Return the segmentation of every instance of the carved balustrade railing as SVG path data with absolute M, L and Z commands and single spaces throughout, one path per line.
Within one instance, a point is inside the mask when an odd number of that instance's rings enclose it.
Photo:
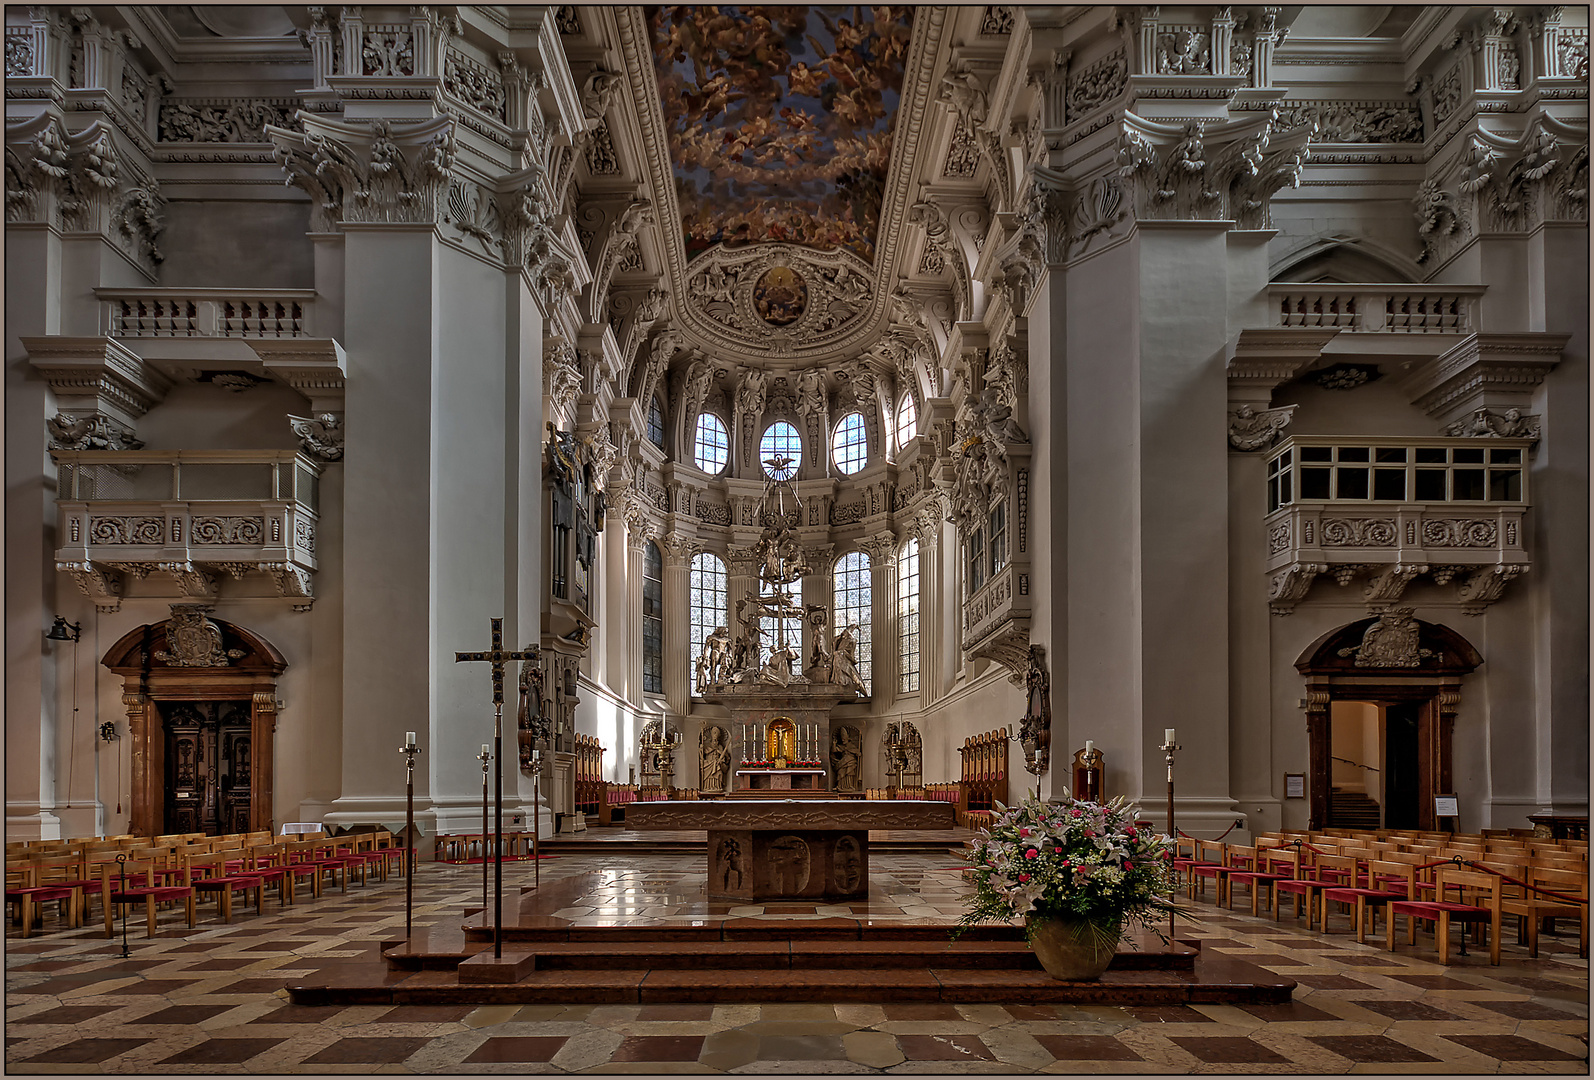
M 303 454 L 288 450 L 230 451 L 138 451 L 57 451 L 52 454 L 59 467 L 57 566 L 77 577 L 82 588 L 112 610 L 121 593 L 122 574 L 143 579 L 158 571 L 174 579 L 184 596 L 213 596 L 220 572 L 239 579 L 254 570 L 273 577 L 280 595 L 293 599 L 296 608 L 308 608 L 312 599 L 309 576 L 317 567 L 316 544 L 320 464 Z
M 120 338 L 171 338 L 194 337 L 248 338 L 314 338 L 315 290 L 305 289 L 255 289 L 99 288 L 94 291 L 101 302 L 101 329 L 108 336 Z
M 1286 613 L 1304 596 L 1314 578 L 1325 573 L 1342 585 L 1366 575 L 1365 599 L 1373 603 L 1394 603 L 1409 583 L 1424 574 L 1441 586 L 1457 579 L 1464 610 L 1475 615 L 1500 595 L 1505 583 L 1530 568 L 1523 518 L 1528 508 L 1528 438 L 1431 438 L 1395 439 L 1296 437 L 1282 441 L 1267 457 L 1266 569 L 1273 581 L 1269 600 L 1276 612 Z
M 1015 613 L 1017 568 L 1010 563 L 990 578 L 964 605 L 964 640 L 967 645 L 978 642 Z M 1022 614 L 1029 615 L 1027 601 Z
M 1485 291 L 1485 286 L 1446 285 L 1440 286 L 1394 284 L 1310 284 L 1274 283 L 1267 288 L 1278 326 L 1336 328 L 1353 332 L 1380 332 L 1466 334 L 1477 330 L 1477 303 Z

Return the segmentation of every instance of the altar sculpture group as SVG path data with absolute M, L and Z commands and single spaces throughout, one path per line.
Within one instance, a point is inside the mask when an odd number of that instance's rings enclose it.
M 809 667 L 801 674 L 794 672 L 792 666 L 801 657 L 795 643 L 777 639 L 764 656 L 762 619 L 777 607 L 770 597 L 755 601 L 745 597 L 737 603 L 738 633 L 733 640 L 727 628 L 720 625 L 706 638 L 695 669 L 695 686 L 699 696 L 726 685 L 756 682 L 781 686 L 802 682 L 839 685 L 861 695 L 867 692 L 857 668 L 858 624 L 850 623 L 835 637 L 829 650 L 824 646 L 827 614 L 823 607 L 809 604 L 808 617 L 816 636 Z

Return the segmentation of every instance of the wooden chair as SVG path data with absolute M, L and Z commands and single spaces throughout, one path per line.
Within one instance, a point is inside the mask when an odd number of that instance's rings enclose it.
M 1355 931 L 1358 943 L 1365 943 L 1367 932 L 1376 929 L 1377 910 L 1391 902 L 1410 898 L 1415 892 L 1416 865 L 1410 863 L 1373 860 L 1366 864 L 1365 884 L 1358 878 L 1355 884 L 1341 884 L 1322 890 L 1323 920 L 1321 932 L 1328 933 L 1328 903 L 1333 902 L 1352 906 Z
M 1354 868 L 1354 861 L 1338 855 L 1321 854 L 1304 846 L 1295 877 L 1272 882 L 1274 920 L 1278 922 L 1283 898 L 1291 895 L 1294 899 L 1294 916 L 1298 919 L 1305 912 L 1308 930 L 1317 925 L 1321 891 L 1338 883 L 1338 878 L 1325 878 L 1322 871 L 1325 866 L 1333 867 L 1347 862 Z
M 1386 948 L 1394 952 L 1396 916 L 1404 914 L 1408 920 L 1408 944 L 1415 945 L 1417 934 L 1416 920 L 1421 919 L 1435 923 L 1435 941 L 1442 965 L 1449 965 L 1450 931 L 1453 923 L 1488 925 L 1490 963 L 1497 966 L 1500 962 L 1502 903 L 1501 879 L 1492 874 L 1441 866 L 1436 875 L 1436 898 L 1429 900 L 1400 900 L 1390 902 L 1386 933 Z M 1465 952 L 1464 935 L 1460 947 Z M 1456 900 L 1448 899 L 1454 893 Z
M 1216 840 L 1201 840 L 1198 845 L 1200 850 L 1200 858 L 1191 868 L 1194 885 L 1200 896 L 1204 897 L 1205 881 L 1210 878 L 1215 884 L 1215 903 L 1224 907 L 1228 893 L 1228 876 L 1236 867 L 1231 864 L 1228 852 L 1228 845 Z M 1247 860 L 1240 868 L 1249 869 L 1250 864 Z
M 283 865 L 282 852 L 279 846 L 265 844 L 249 847 L 242 859 L 227 861 L 230 872 L 262 877 L 267 884 L 275 883 L 280 907 L 293 903 L 289 869 Z
M 1296 878 L 1301 858 L 1293 846 L 1289 848 L 1231 848 L 1231 855 L 1250 856 L 1253 860 L 1254 869 L 1234 870 L 1229 874 L 1229 905 L 1232 909 L 1234 886 L 1238 884 L 1248 888 L 1251 904 L 1251 913 L 1253 917 L 1259 916 L 1259 900 L 1264 888 L 1268 889 L 1270 897 L 1276 882 Z
M 148 937 L 155 937 L 157 925 L 157 909 L 159 904 L 183 900 L 187 925 L 191 930 L 195 925 L 195 892 L 190 883 L 190 869 L 181 867 L 179 879 L 170 883 L 165 875 L 168 868 L 153 860 L 147 861 L 130 859 L 121 864 L 100 863 L 101 885 L 100 892 L 104 917 L 105 937 L 114 937 L 113 907 L 144 902 Z
M 226 865 L 226 856 L 223 852 L 187 857 L 184 864 L 190 875 L 190 884 L 197 894 L 216 896 L 224 923 L 231 923 L 234 892 L 253 893 L 256 915 L 261 914 L 261 897 L 265 879 L 258 875 L 229 872 Z
M 1530 865 L 1527 871 L 1526 884 L 1561 895 L 1553 896 L 1527 889 L 1518 896 L 1507 896 L 1502 902 L 1502 912 L 1519 918 L 1519 941 L 1526 943 L 1531 958 L 1537 958 L 1540 927 L 1544 919 L 1566 918 L 1579 920 L 1579 957 L 1588 958 L 1589 899 L 1589 878 L 1585 872 Z
M 28 862 L 7 862 L 5 897 L 7 905 L 17 904 L 17 918 L 21 924 L 23 938 L 30 937 L 36 916 L 41 928 L 43 920 L 42 906 L 53 902 L 59 904 L 59 915 L 74 929 L 79 923 L 80 890 L 73 886 L 54 884 L 41 884 L 37 882 L 35 864 Z

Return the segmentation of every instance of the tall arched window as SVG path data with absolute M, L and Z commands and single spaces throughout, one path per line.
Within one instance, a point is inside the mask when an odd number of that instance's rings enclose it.
M 895 438 L 898 449 L 904 448 L 909 441 L 916 436 L 916 409 L 911 392 L 905 394 L 896 412 L 895 433 Z
M 690 652 L 692 667 L 694 674 L 705 641 L 716 628 L 728 626 L 727 609 L 726 570 L 724 562 L 714 554 L 702 553 L 693 557 L 690 568 L 689 591 L 690 617 Z
M 872 582 L 869 556 L 859 550 L 843 555 L 835 564 L 833 605 L 834 613 L 834 633 L 838 635 L 850 624 L 857 624 L 857 668 L 867 690 L 872 694 L 872 662 L 871 641 Z
M 919 626 L 920 604 L 919 546 L 916 538 L 910 538 L 901 549 L 898 562 L 897 630 L 899 646 L 899 693 L 912 693 L 920 690 L 920 633 Z
M 717 415 L 709 412 L 701 412 L 697 419 L 694 446 L 694 457 L 697 467 L 711 476 L 717 475 L 723 470 L 728 459 L 728 433 L 725 425 Z
M 773 479 L 788 479 L 794 476 L 801 458 L 802 449 L 800 437 L 795 427 L 785 421 L 776 421 L 767 428 L 760 441 L 759 451 L 761 464 L 773 458 L 790 458 L 790 464 L 779 470 L 773 470 L 767 464 L 763 465 L 764 472 Z
M 867 438 L 864 416 L 855 411 L 847 414 L 836 425 L 833 436 L 832 459 L 843 474 L 852 475 L 861 470 L 867 462 Z
M 665 439 L 665 427 L 663 411 L 658 398 L 654 397 L 651 401 L 647 421 L 647 435 L 650 441 L 660 449 L 664 449 Z
M 662 670 L 662 632 L 663 620 L 662 583 L 662 559 L 657 547 L 651 540 L 645 544 L 642 588 L 643 606 L 642 617 L 643 655 L 643 691 L 651 693 L 663 693 Z

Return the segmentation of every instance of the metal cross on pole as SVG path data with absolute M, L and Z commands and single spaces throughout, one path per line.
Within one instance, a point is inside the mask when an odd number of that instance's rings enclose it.
M 495 711 L 494 743 L 493 752 L 495 780 L 494 867 L 494 958 L 502 958 L 502 779 L 502 747 L 503 687 L 505 663 L 512 661 L 523 661 L 535 658 L 539 654 L 529 651 L 505 651 L 502 647 L 502 618 L 492 618 L 491 649 L 484 652 L 456 652 L 456 662 L 478 661 L 490 663 Z

